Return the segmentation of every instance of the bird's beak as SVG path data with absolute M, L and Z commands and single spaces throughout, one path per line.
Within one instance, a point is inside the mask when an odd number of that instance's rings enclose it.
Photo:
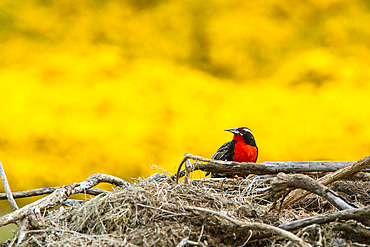
M 233 128 L 231 129 L 225 129 L 225 131 L 228 131 L 234 134 L 239 135 L 240 135 L 240 133 L 237 128 Z

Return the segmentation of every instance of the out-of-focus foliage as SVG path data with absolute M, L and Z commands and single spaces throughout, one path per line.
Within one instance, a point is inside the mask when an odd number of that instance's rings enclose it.
M 259 160 L 356 160 L 369 155 L 370 145 L 370 28 L 370 4 L 366 1 L 331 0 L 327 1 L 215 1 L 134 0 L 118 1 L 68 0 L 48 1 L 42 0 L 20 1 L 3 0 L 0 4 L 0 157 L 14 190 L 64 184 L 81 180 L 96 172 L 107 173 L 126 178 L 149 175 L 151 162 L 173 173 L 185 152 L 210 158 L 220 145 L 232 138 L 230 134 L 222 130 L 226 128 L 246 126 L 253 130 L 260 150 Z

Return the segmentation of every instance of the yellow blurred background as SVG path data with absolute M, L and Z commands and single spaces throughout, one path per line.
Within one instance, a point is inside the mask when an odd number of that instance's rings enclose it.
M 223 129 L 245 126 L 253 130 L 259 149 L 259 161 L 318 160 L 358 160 L 370 154 L 370 108 L 370 5 L 368 1 L 331 0 L 327 1 L 314 0 L 293 2 L 286 0 L 281 1 L 125 0 L 120 1 L 76 0 L 40 0 L 20 1 L 2 0 L 0 4 L 0 156 L 13 191 L 78 182 L 97 172 L 111 174 L 128 180 L 141 176 L 146 177 L 153 173 L 151 163 L 174 173 L 185 152 L 209 158 L 225 142 L 231 140 L 232 135 Z

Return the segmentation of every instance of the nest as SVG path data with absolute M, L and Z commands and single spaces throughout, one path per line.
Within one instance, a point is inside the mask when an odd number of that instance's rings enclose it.
M 207 180 L 191 180 L 189 184 L 139 180 L 135 184 L 122 188 L 117 187 L 113 192 L 103 193 L 82 203 L 76 204 L 70 207 L 59 206 L 59 208 L 42 212 L 43 216 L 42 224 L 31 226 L 23 232 L 24 236 L 18 246 L 193 246 L 284 246 L 290 241 L 275 234 L 267 238 L 262 237 L 266 232 L 245 228 L 232 221 L 263 223 L 274 226 L 278 226 L 284 223 L 317 215 L 337 211 L 332 205 L 316 195 L 310 195 L 292 205 L 289 209 L 285 209 L 281 211 L 274 210 L 276 199 L 273 194 L 266 189 L 271 185 L 271 179 L 209 179 Z M 354 233 L 356 222 L 347 221 L 345 226 L 352 225 L 352 227 L 344 227 L 341 221 L 320 225 L 315 224 L 293 232 L 312 245 L 323 244 L 320 246 L 339 246 L 357 243 L 370 244 L 370 240 L 358 233 Z M 352 203 L 358 206 L 370 205 L 369 181 L 341 180 L 328 186 Z M 1 244 L 7 246 L 14 243 L 13 239 Z M 220 217 L 221 213 L 228 217 Z

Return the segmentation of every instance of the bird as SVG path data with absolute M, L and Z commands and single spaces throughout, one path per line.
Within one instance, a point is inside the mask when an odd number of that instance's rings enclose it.
M 212 157 L 211 159 L 218 160 L 226 161 L 245 162 L 251 162 L 256 163 L 258 156 L 258 148 L 254 137 L 251 130 L 246 127 L 241 127 L 237 128 L 225 129 L 225 131 L 228 131 L 234 134 L 233 140 L 226 143 L 221 146 Z M 248 174 L 242 175 L 225 175 L 212 173 L 211 178 L 229 177 L 230 178 L 244 177 Z M 205 175 L 208 176 L 209 172 Z

